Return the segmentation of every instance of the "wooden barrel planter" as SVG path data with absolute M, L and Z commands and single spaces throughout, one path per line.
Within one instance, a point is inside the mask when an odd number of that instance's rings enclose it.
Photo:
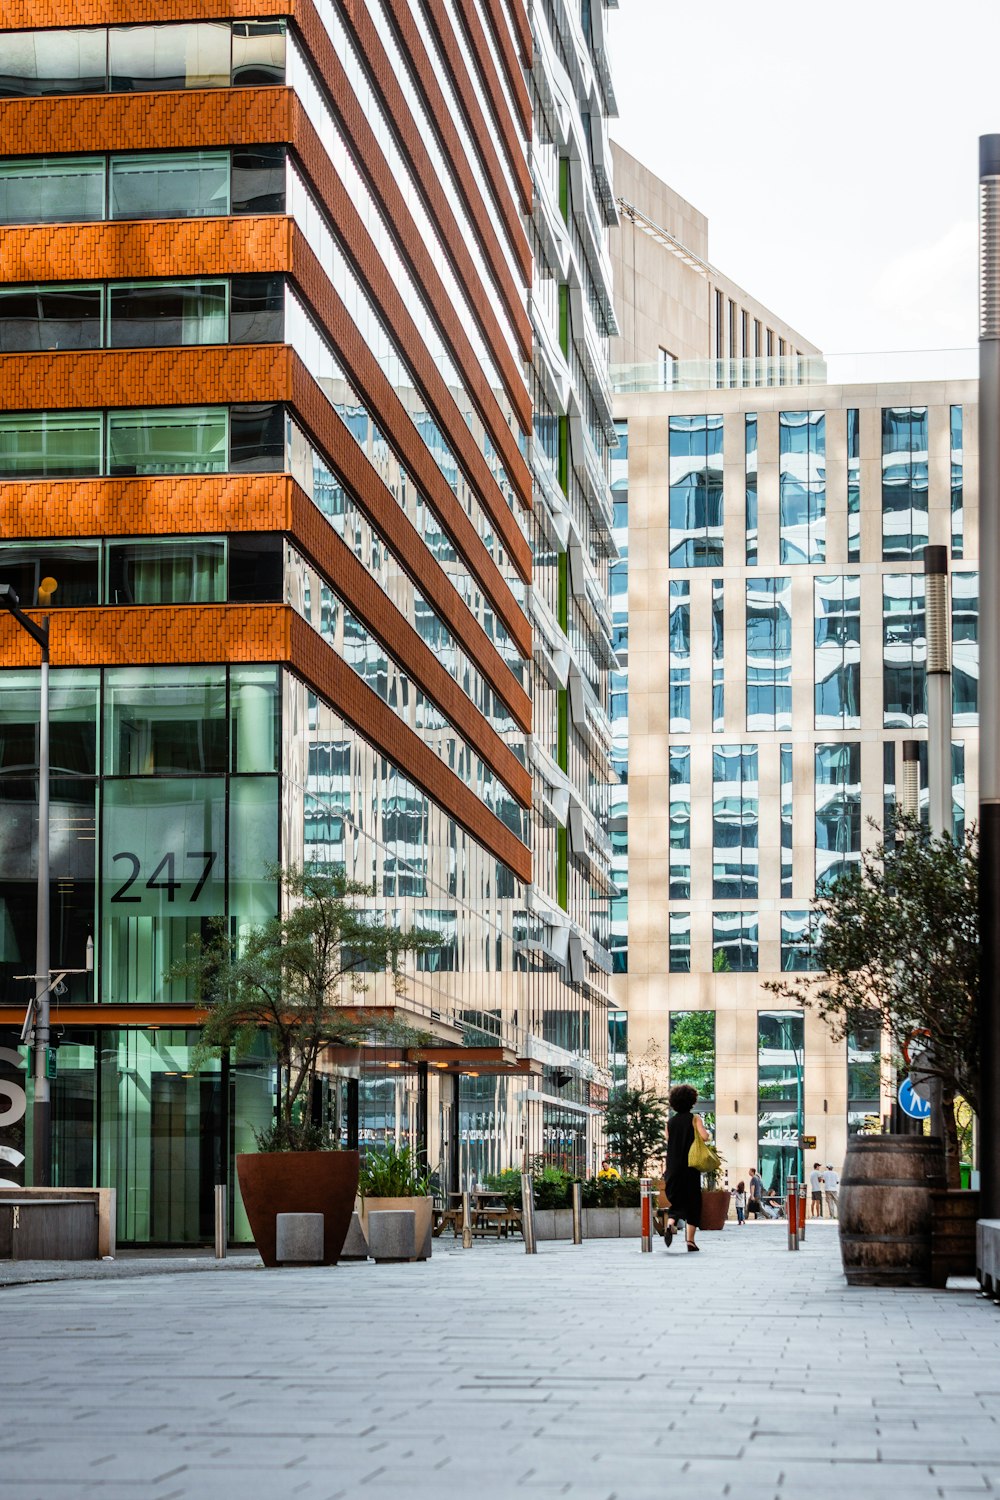
M 938 1136 L 890 1136 L 854 1137 L 849 1144 L 840 1185 L 839 1224 L 842 1263 L 848 1284 L 858 1286 L 929 1286 L 932 1282 L 931 1232 L 933 1219 L 932 1192 L 946 1187 L 942 1142 Z
M 976 1227 L 980 1214 L 980 1192 L 971 1190 L 935 1190 L 932 1194 L 932 1246 L 931 1281 L 936 1288 L 944 1288 L 950 1276 L 972 1277 L 976 1276 Z

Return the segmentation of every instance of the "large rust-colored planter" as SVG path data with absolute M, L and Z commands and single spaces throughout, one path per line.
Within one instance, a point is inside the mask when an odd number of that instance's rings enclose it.
M 358 1185 L 360 1161 L 357 1151 L 319 1151 L 245 1154 L 237 1155 L 236 1162 L 240 1189 L 255 1243 L 265 1266 L 276 1267 L 276 1214 L 294 1212 L 322 1213 L 324 1217 L 324 1265 L 335 1265 L 342 1250 L 350 1224 Z
M 730 1193 L 725 1190 L 702 1190 L 702 1205 L 701 1230 L 706 1231 L 721 1231 L 724 1227 L 728 1216 L 731 1200 Z

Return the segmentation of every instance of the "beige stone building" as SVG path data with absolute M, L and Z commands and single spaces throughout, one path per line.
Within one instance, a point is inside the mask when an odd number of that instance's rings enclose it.
M 902 740 L 927 741 L 922 549 L 929 543 L 949 546 L 954 650 L 953 805 L 956 832 L 977 800 L 977 648 L 976 380 L 833 383 L 812 347 L 785 328 L 785 356 L 715 360 L 708 321 L 709 351 L 666 365 L 656 357 L 673 331 L 648 315 L 657 299 L 646 289 L 637 312 L 625 281 L 618 321 L 646 362 L 619 368 L 616 408 L 621 444 L 613 465 L 617 536 L 623 555 L 611 584 L 620 664 L 611 695 L 619 783 L 613 805 L 614 878 L 621 894 L 614 904 L 613 1048 L 659 1084 L 691 1080 L 701 1089 L 733 1184 L 758 1162 L 769 1189 L 801 1165 L 799 1137 L 816 1137 L 804 1161 L 841 1164 L 848 1134 L 889 1107 L 879 1080 L 879 1037 L 868 1033 L 833 1045 L 819 1020 L 778 1002 L 764 984 L 812 966 L 811 899 L 879 835 L 868 824 L 891 818 L 902 777 Z M 668 319 L 701 275 L 660 245 L 672 282 L 659 305 Z M 678 232 L 698 228 L 698 215 L 676 199 Z M 743 301 L 767 328 L 784 329 L 779 320 Z M 674 196 L 663 189 L 657 212 L 665 212 Z

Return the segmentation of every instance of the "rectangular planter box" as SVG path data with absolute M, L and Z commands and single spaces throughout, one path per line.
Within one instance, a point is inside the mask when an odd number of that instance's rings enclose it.
M 584 1224 L 583 1228 L 584 1238 L 620 1238 L 619 1208 L 588 1208 L 583 1211 Z
M 572 1209 L 547 1210 L 535 1209 L 535 1233 L 537 1241 L 549 1240 L 572 1240 Z
M 633 1238 L 641 1236 L 641 1209 L 637 1207 L 623 1207 L 618 1210 L 620 1225 L 620 1236 Z

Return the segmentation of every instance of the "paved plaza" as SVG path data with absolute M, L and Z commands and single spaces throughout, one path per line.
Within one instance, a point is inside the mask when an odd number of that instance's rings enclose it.
M 783 1226 L 755 1225 L 703 1237 L 704 1253 L 640 1252 L 638 1240 L 543 1245 L 529 1258 L 519 1244 L 476 1244 L 470 1252 L 438 1240 L 429 1265 L 350 1265 L 328 1270 L 130 1276 L 0 1287 L 0 1381 L 4 1420 L 0 1441 L 0 1494 L 13 1500 L 132 1500 L 313 1500 L 447 1497 L 597 1500 L 734 1497 L 738 1500 L 882 1500 L 1000 1494 L 1000 1310 L 971 1291 L 849 1291 L 840 1276 L 835 1227 L 811 1225 L 802 1251 L 789 1254 Z

